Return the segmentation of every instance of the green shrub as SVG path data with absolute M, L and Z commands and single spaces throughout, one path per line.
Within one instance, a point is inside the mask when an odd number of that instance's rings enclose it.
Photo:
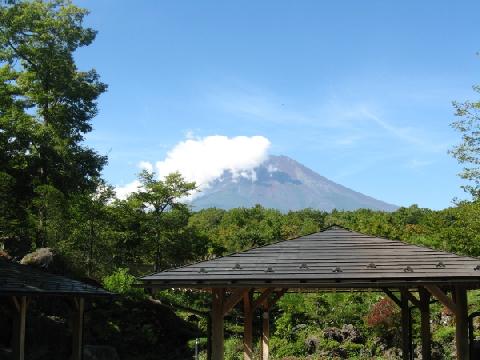
M 232 337 L 225 340 L 225 360 L 243 360 L 243 344 L 242 340 L 236 337 Z
M 128 269 L 124 268 L 120 268 L 114 272 L 114 273 L 103 278 L 103 284 L 106 289 L 111 292 L 127 296 L 138 299 L 145 298 L 146 296 L 143 289 L 133 287 L 134 283 L 136 282 L 136 278 L 132 275 L 128 273 Z
M 300 337 L 299 339 L 293 340 L 289 340 L 284 338 L 280 338 L 275 336 L 270 339 L 270 344 L 271 350 L 275 357 L 276 358 L 281 358 L 289 356 L 301 356 L 306 355 L 306 348 L 304 340 Z
M 434 341 L 439 343 L 440 344 L 444 345 L 453 341 L 455 337 L 455 327 L 451 326 L 445 326 L 447 327 L 442 327 L 438 328 L 438 330 L 434 332 L 432 337 Z

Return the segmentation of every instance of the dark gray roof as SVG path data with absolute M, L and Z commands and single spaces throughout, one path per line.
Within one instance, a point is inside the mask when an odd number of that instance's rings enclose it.
M 99 288 L 74 280 L 62 276 L 54 275 L 32 267 L 0 259 L 0 295 L 64 295 L 87 296 L 97 296 L 112 295 L 104 289 Z
M 243 287 L 338 288 L 378 288 L 386 286 L 408 286 L 420 283 L 429 284 L 467 283 L 472 287 L 480 287 L 480 260 L 392 240 L 367 235 L 337 227 L 333 227 L 324 231 L 290 240 L 284 241 L 223 257 L 157 273 L 140 278 L 144 287 L 194 287 L 198 288 L 217 287 Z

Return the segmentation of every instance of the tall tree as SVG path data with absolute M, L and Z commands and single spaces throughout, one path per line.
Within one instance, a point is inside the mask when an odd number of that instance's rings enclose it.
M 106 89 L 95 70 L 81 71 L 77 69 L 73 55 L 78 48 L 90 45 L 94 41 L 96 34 L 94 30 L 83 26 L 83 21 L 88 12 L 71 4 L 68 0 L 41 1 L 37 0 L 27 1 L 11 0 L 2 2 L 0 9 L 0 116 L 0 151 L 1 155 L 0 171 L 13 177 L 15 192 L 24 206 L 31 204 L 34 197 L 43 196 L 36 188 L 48 185 L 58 190 L 67 197 L 80 191 L 94 191 L 97 178 L 106 162 L 106 158 L 83 144 L 85 134 L 92 130 L 91 120 L 97 113 L 97 99 Z M 38 228 L 45 229 L 46 214 L 43 207 L 37 207 Z M 45 232 L 41 231 L 37 237 L 37 246 L 45 243 Z
M 197 189 L 195 182 L 188 182 L 177 172 L 168 175 L 162 180 L 156 180 L 155 173 L 144 170 L 139 176 L 141 184 L 139 190 L 131 195 L 132 198 L 137 200 L 141 207 L 149 214 L 150 220 L 147 227 L 154 241 L 155 265 L 157 271 L 161 264 L 161 258 L 162 248 L 162 244 L 167 243 L 162 239 L 169 225 L 165 224 L 164 213 L 170 210 L 183 210 L 187 207 L 181 200 L 190 195 L 193 191 Z M 181 211 L 178 214 L 184 213 Z
M 452 127 L 461 133 L 462 137 L 462 142 L 453 148 L 450 152 L 459 162 L 460 164 L 464 165 L 463 171 L 458 175 L 462 178 L 471 182 L 462 187 L 475 198 L 480 198 L 480 100 L 477 101 L 468 101 L 461 103 L 454 102 L 454 106 L 456 110 L 455 115 L 460 118 L 452 123 Z M 480 93 L 480 86 L 475 86 L 474 89 L 477 93 Z

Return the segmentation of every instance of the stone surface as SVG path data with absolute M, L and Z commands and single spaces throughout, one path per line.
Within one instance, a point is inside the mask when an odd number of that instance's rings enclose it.
M 325 339 L 334 340 L 338 342 L 342 342 L 344 338 L 343 339 L 343 335 L 341 329 L 335 327 L 331 327 L 324 330 L 324 337 Z
M 364 343 L 364 339 L 357 328 L 356 328 L 351 324 L 347 324 L 342 327 L 341 331 L 344 341 L 350 341 L 353 343 L 360 344 Z

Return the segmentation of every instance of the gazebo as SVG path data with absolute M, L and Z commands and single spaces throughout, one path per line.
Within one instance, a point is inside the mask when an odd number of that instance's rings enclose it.
M 211 359 L 218 360 L 224 359 L 224 316 L 243 300 L 244 318 L 244 360 L 252 360 L 252 321 L 254 309 L 261 308 L 263 312 L 262 341 L 262 360 L 268 360 L 269 309 L 285 292 L 345 290 L 366 291 L 370 290 L 383 291 L 401 308 L 403 360 L 412 359 L 409 308 L 410 304 L 419 308 L 421 316 L 422 359 L 427 360 L 431 358 L 430 299 L 435 298 L 454 314 L 456 326 L 456 351 L 458 360 L 470 360 L 467 291 L 480 288 L 480 260 L 393 240 L 366 235 L 337 226 L 333 226 L 320 232 L 226 256 L 157 273 L 140 278 L 143 287 L 152 289 L 171 288 L 193 288 L 212 292 L 211 323 Z
M 72 360 L 81 360 L 83 348 L 83 321 L 85 302 L 85 298 L 95 296 L 111 296 L 112 294 L 103 289 L 61 276 L 54 275 L 29 266 L 20 264 L 5 260 L 0 259 L 0 298 L 11 299 L 13 316 L 12 342 L 12 360 L 23 360 L 25 357 L 25 331 L 27 315 L 27 310 L 29 302 L 33 297 L 62 297 L 69 301 L 72 315 Z

